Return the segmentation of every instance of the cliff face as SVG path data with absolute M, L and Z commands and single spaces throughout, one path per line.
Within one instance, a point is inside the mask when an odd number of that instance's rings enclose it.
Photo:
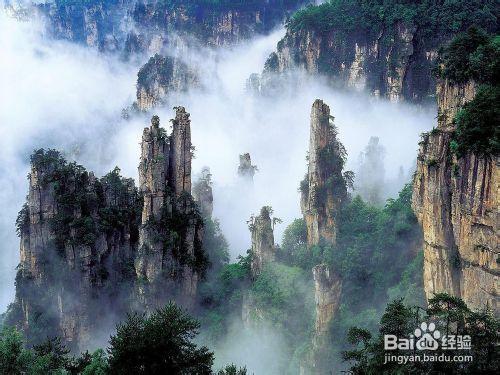
M 270 216 L 271 214 L 269 207 L 263 207 L 261 210 L 260 215 L 251 220 L 249 227 L 250 227 L 252 243 L 251 250 L 252 254 L 251 265 L 252 276 L 255 278 L 259 275 L 266 264 L 275 260 L 276 250 L 274 243 L 273 224 Z
M 360 30 L 354 30 L 347 35 L 339 30 L 332 30 L 325 32 L 312 29 L 305 29 L 296 31 L 288 30 L 285 36 L 280 42 L 276 51 L 269 59 L 264 74 L 275 73 L 281 74 L 292 69 L 301 69 L 310 74 L 322 74 L 333 84 L 361 91 L 365 90 L 376 96 L 384 97 L 394 101 L 404 100 L 418 102 L 424 101 L 434 94 L 435 83 L 431 71 L 433 62 L 437 55 L 434 47 L 430 47 L 421 41 L 416 26 L 411 23 L 398 22 L 392 28 L 382 29 L 375 35 L 368 34 Z
M 154 107 L 163 103 L 168 94 L 185 92 L 189 89 L 199 87 L 199 81 L 196 73 L 178 58 L 169 57 L 165 57 L 155 54 L 146 64 L 142 66 L 138 73 L 137 88 L 136 95 L 137 99 L 135 105 L 140 111 L 146 111 Z
M 319 246 L 335 246 L 337 229 L 336 217 L 342 205 L 347 199 L 347 185 L 343 170 L 346 154 L 344 147 L 337 139 L 337 132 L 330 114 L 330 108 L 323 101 L 318 99 L 312 104 L 310 127 L 310 137 L 308 159 L 308 171 L 306 177 L 301 183 L 301 209 L 306 225 L 308 247 Z M 326 370 L 328 340 L 330 339 L 329 330 L 330 324 L 338 308 L 342 290 L 342 281 L 334 269 L 325 264 L 319 264 L 312 269 L 315 287 L 315 331 L 313 336 L 311 349 L 301 364 L 301 374 L 323 374 Z
M 330 334 L 329 334 L 330 324 L 339 306 L 342 287 L 342 280 L 336 273 L 325 264 L 321 264 L 314 267 L 312 271 L 313 275 L 315 291 L 315 308 L 316 312 L 315 329 L 313 337 L 311 350 L 305 360 L 300 367 L 300 373 L 305 375 L 308 374 L 316 374 L 321 375 L 328 371 L 329 345 Z
M 345 152 L 342 145 L 337 141 L 335 128 L 330 122 L 333 118 L 330 114 L 330 107 L 318 99 L 313 104 L 311 112 L 308 170 L 306 178 L 301 184 L 301 209 L 306 223 L 308 244 L 310 246 L 316 245 L 323 241 L 331 244 L 335 243 L 336 235 L 335 212 L 339 209 L 341 202 L 347 198 L 347 193 L 342 175 L 343 159 Z
M 106 334 L 114 325 L 113 317 L 122 317 L 130 310 L 149 310 L 174 299 L 188 308 L 195 298 L 198 280 L 207 265 L 201 246 L 203 222 L 191 194 L 191 148 L 189 115 L 183 107 L 178 107 L 170 137 L 159 125 L 158 116 L 153 117 L 151 127 L 144 129 L 139 170 L 139 190 L 134 185 L 133 180 L 122 178 L 118 168 L 100 179 L 77 164 L 68 162 L 55 150 L 41 150 L 33 154 L 27 201 L 20 213 L 16 223 L 21 240 L 20 249 L 21 260 L 16 281 L 16 299 L 8 312 L 8 321 L 23 328 L 30 342 L 36 342 L 50 336 L 60 336 L 72 350 L 85 350 L 95 334 Z
M 120 0 L 111 2 L 99 0 L 87 2 L 51 2 L 34 6 L 30 10 L 47 18 L 50 32 L 53 37 L 70 40 L 104 51 L 118 51 L 128 55 L 132 53 L 159 53 L 163 47 L 167 46 L 169 37 L 173 34 L 193 36 L 205 45 L 219 46 L 236 43 L 260 33 L 268 32 L 283 21 L 289 13 L 298 7 L 303 2 L 298 0 L 284 1 L 254 1 L 249 4 L 225 2 L 215 3 L 207 1 L 192 2 L 145 0 Z
M 131 25 L 128 15 L 130 8 L 134 2 L 129 0 L 119 0 L 115 2 L 99 1 L 81 2 L 49 2 L 36 4 L 27 10 L 46 19 L 49 33 L 55 38 L 68 40 L 83 44 L 101 51 L 120 51 L 125 41 L 124 36 L 125 32 Z
M 197 203 L 203 216 L 207 218 L 212 218 L 213 208 L 213 197 L 211 175 L 209 167 L 203 167 L 201 174 L 199 178 L 193 185 L 193 197 Z
M 17 225 L 21 239 L 19 271 L 16 280 L 16 300 L 9 314 L 12 322 L 20 325 L 26 332 L 28 337 L 36 340 L 37 332 L 60 336 L 71 348 L 84 348 L 91 340 L 91 332 L 105 327 L 109 322 L 99 317 L 123 313 L 127 308 L 127 301 L 122 297 L 122 293 L 128 293 L 133 279 L 133 259 L 138 238 L 138 230 L 140 199 L 132 180 L 121 178 L 117 169 L 99 180 L 76 164 L 69 164 L 54 150 L 45 151 L 41 150 L 33 155 L 31 172 L 29 176 L 29 192 L 26 203 L 19 215 Z
M 342 281 L 339 276 L 324 264 L 319 264 L 312 269 L 315 288 L 316 317 L 315 324 L 315 330 L 316 338 L 325 335 L 328 331 L 329 326 L 328 325 L 338 307 L 342 285 Z
M 139 178 L 140 190 L 144 197 L 138 256 L 136 260 L 137 277 L 142 281 L 139 285 L 139 293 L 148 307 L 155 307 L 165 303 L 167 298 L 177 294 L 185 305 L 190 305 L 193 301 L 196 291 L 199 274 L 194 266 L 200 258 L 203 221 L 191 196 L 191 140 L 189 115 L 183 107 L 177 107 L 171 136 L 167 137 L 164 129 L 159 127 L 159 120 L 157 116 L 153 117 L 151 127 L 144 129 L 141 147 L 141 160 L 139 168 Z
M 476 92 L 476 86 L 473 81 L 460 85 L 453 85 L 446 81 L 441 81 L 438 85 L 437 93 L 438 101 L 438 128 L 423 136 L 417 161 L 417 168 L 414 179 L 412 206 L 423 229 L 424 239 L 424 285 L 427 298 L 432 297 L 433 293 L 444 292 L 461 297 L 472 308 L 478 309 L 487 304 L 498 314 L 499 289 L 498 248 L 498 220 L 499 162 L 499 157 L 481 157 L 470 152 L 457 159 L 450 149 L 452 133 L 455 129 L 453 119 L 459 108 L 465 103 L 473 99 Z
M 238 176 L 242 178 L 250 181 L 253 182 L 253 177 L 258 169 L 257 170 L 257 166 L 253 165 L 252 166 L 251 155 L 248 153 L 246 153 L 239 156 Z

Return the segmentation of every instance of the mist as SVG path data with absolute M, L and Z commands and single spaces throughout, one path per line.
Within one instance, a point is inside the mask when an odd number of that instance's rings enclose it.
M 76 159 L 90 169 L 100 173 L 109 168 L 116 146 L 111 146 L 120 118 L 121 109 L 133 100 L 136 67 L 122 64 L 113 58 L 102 56 L 87 49 L 64 42 L 44 39 L 44 26 L 42 22 L 19 22 L 0 10 L 0 48 L 2 52 L 0 63 L 0 202 L 2 209 L 0 220 L 0 239 L 2 246 L 0 261 L 0 312 L 4 311 L 9 303 L 13 301 L 15 269 L 19 261 L 19 241 L 15 232 L 15 219 L 25 199 L 28 189 L 26 177 L 29 171 L 29 156 L 35 148 L 58 148 L 70 159 Z
M 435 108 L 417 108 L 404 104 L 397 104 L 358 93 L 349 93 L 332 90 L 319 80 L 307 80 L 296 91 L 279 97 L 261 98 L 245 92 L 245 83 L 250 74 L 260 72 L 268 55 L 273 51 L 284 30 L 280 29 L 267 36 L 257 38 L 230 49 L 190 52 L 189 62 L 194 63 L 204 62 L 201 77 L 203 89 L 172 97 L 165 107 L 154 110 L 160 117 L 162 125 L 168 128 L 168 120 L 173 117 L 172 106 L 183 105 L 191 114 L 193 143 L 196 148 L 193 170 L 195 175 L 205 166 L 210 167 L 214 183 L 214 217 L 220 220 L 223 233 L 229 241 L 232 259 L 250 247 L 250 235 L 246 222 L 252 213 L 258 213 L 262 205 L 272 205 L 276 216 L 284 221 L 275 228 L 275 241 L 280 243 L 283 230 L 295 218 L 300 217 L 298 186 L 307 169 L 306 157 L 309 139 L 309 113 L 314 99 L 321 98 L 329 105 L 339 131 L 339 136 L 349 154 L 347 169 L 356 170 L 358 157 L 372 136 L 377 136 L 385 150 L 385 181 L 396 181 L 401 166 L 406 173 L 413 167 L 420 133 L 433 127 Z M 29 171 L 29 154 L 36 148 L 57 148 L 99 176 L 118 165 L 123 175 L 137 179 L 137 168 L 139 161 L 139 143 L 143 128 L 148 125 L 150 115 L 137 114 L 126 120 L 121 117 L 122 109 L 130 106 L 134 100 L 136 75 L 140 66 L 91 51 L 81 46 L 45 38 L 43 22 L 19 22 L 0 12 L 0 46 L 3 52 L 0 68 L 1 91 L 0 96 L 0 203 L 3 209 L 0 221 L 0 236 L 3 246 L 0 262 L 0 312 L 13 300 L 15 268 L 19 261 L 19 241 L 15 232 L 15 219 L 27 192 L 26 176 Z M 238 155 L 249 151 L 259 169 L 254 178 L 253 186 L 244 184 L 237 177 Z M 388 182 L 385 196 L 393 195 L 400 187 Z

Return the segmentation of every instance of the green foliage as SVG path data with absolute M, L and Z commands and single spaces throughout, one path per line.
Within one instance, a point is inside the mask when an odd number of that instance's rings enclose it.
M 314 290 L 310 269 L 304 270 L 295 266 L 289 266 L 276 262 L 265 265 L 261 273 L 256 279 L 251 287 L 249 295 L 249 318 L 255 323 L 267 323 L 283 335 L 282 351 L 289 353 L 290 357 L 302 347 L 305 343 L 309 343 L 311 339 L 310 335 L 314 328 Z
M 267 59 L 264 65 L 264 70 L 270 72 L 277 72 L 279 65 L 278 56 L 274 51 Z
M 434 158 L 431 158 L 427 160 L 426 163 L 428 167 L 437 167 L 439 166 L 439 162 L 438 160 Z
M 341 209 L 337 222 L 338 227 L 337 242 L 335 246 L 322 244 L 307 248 L 305 222 L 301 219 L 297 219 L 285 230 L 279 258 L 286 264 L 297 266 L 309 271 L 314 265 L 325 262 L 338 271 L 343 276 L 343 288 L 351 313 L 376 306 L 387 299 L 388 289 L 392 298 L 405 296 L 411 302 L 420 303 L 422 299 L 422 287 L 421 270 L 422 254 L 416 250 L 421 237 L 421 231 L 411 207 L 412 186 L 407 183 L 396 199 L 388 199 L 384 208 L 380 208 L 367 204 L 358 195 Z M 387 269 L 387 264 L 391 264 L 390 270 Z
M 28 228 L 30 220 L 29 215 L 29 208 L 27 203 L 25 203 L 19 213 L 16 219 L 16 232 L 19 237 Z
M 168 56 L 166 57 L 156 54 L 150 58 L 146 64 L 142 66 L 138 73 L 138 77 L 137 82 L 139 86 L 147 87 L 151 86 L 154 82 L 158 82 L 159 84 L 164 86 L 169 84 L 173 76 L 173 71 L 174 67 L 173 62 L 173 58 Z
M 304 219 L 295 219 L 284 231 L 282 240 L 281 249 L 278 255 L 285 264 L 292 264 L 297 265 L 304 269 L 311 268 L 309 260 L 311 258 L 309 249 L 307 247 L 307 228 Z
M 107 366 L 105 357 L 102 350 L 98 350 L 94 355 L 84 354 L 80 357 L 76 358 L 68 356 L 68 350 L 62 346 L 59 339 L 48 339 L 43 343 L 34 347 L 32 350 L 26 349 L 22 335 L 14 328 L 4 327 L 0 333 L 0 374 L 19 375 L 24 374 L 31 375 L 62 374 L 106 375 Z M 102 363 L 98 366 L 98 361 Z
M 446 78 L 455 83 L 464 83 L 471 80 L 481 83 L 493 83 L 498 84 L 499 80 L 500 58 L 500 35 L 492 36 L 482 29 L 472 27 L 466 32 L 458 34 L 449 44 L 440 55 L 440 59 L 439 63 L 442 65 L 439 74 L 442 78 Z
M 225 265 L 229 263 L 229 246 L 221 230 L 218 220 L 209 218 L 204 218 L 203 249 L 204 255 L 205 253 L 210 263 L 211 273 L 216 273 Z
M 199 348 L 192 342 L 198 332 L 199 324 L 174 304 L 170 303 L 165 307 L 157 310 L 148 316 L 136 314 L 130 315 L 125 322 L 117 326 L 117 333 L 110 338 L 109 358 L 110 374 L 179 374 L 211 374 L 211 368 L 213 361 L 213 354 L 205 347 Z
M 495 86 L 483 85 L 479 87 L 476 95 L 473 100 L 465 104 L 455 117 L 456 131 L 455 136 L 456 148 L 458 156 L 462 156 L 469 152 L 482 156 L 494 156 L 500 154 L 500 130 L 498 125 L 500 122 L 500 86 Z
M 81 166 L 73 162 L 69 164 L 58 151 L 41 149 L 35 151 L 31 157 L 32 165 L 40 175 L 42 187 L 51 186 L 54 192 L 57 211 L 50 221 L 51 228 L 55 235 L 55 246 L 62 256 L 66 245 L 93 247 L 98 236 L 102 233 L 110 234 L 114 231 L 123 232 L 124 228 L 129 228 L 132 242 L 138 241 L 138 229 L 142 207 L 142 201 L 139 197 L 132 180 L 121 177 L 119 167 L 115 169 L 100 180 L 95 179 Z M 25 229 L 29 219 L 29 208 L 25 205 L 20 212 L 16 224 L 19 234 Z
M 417 2 L 402 0 L 331 0 L 316 6 L 311 5 L 295 13 L 289 22 L 288 27 L 291 31 L 312 30 L 322 33 L 332 31 L 345 34 L 354 32 L 375 35 L 380 31 L 391 27 L 398 21 L 415 23 L 422 34 L 430 37 L 438 35 L 444 35 L 464 31 L 472 24 L 476 24 L 488 30 L 494 30 L 496 26 L 497 13 L 498 7 L 494 0 L 426 0 Z
M 471 311 L 461 299 L 443 293 L 439 293 L 429 300 L 429 306 L 424 315 L 419 313 L 422 309 L 406 306 L 400 299 L 389 303 L 380 322 L 379 335 L 373 338 L 367 331 L 359 328 L 353 328 L 349 331 L 348 340 L 356 348 L 344 352 L 344 360 L 350 362 L 350 370 L 353 374 L 404 373 L 414 373 L 421 374 L 436 373 L 457 374 L 496 373 L 500 365 L 500 356 L 496 347 L 499 337 L 500 322 L 487 310 L 476 312 Z M 393 362 L 385 363 L 384 334 L 393 334 L 400 338 L 408 338 L 422 321 L 428 322 L 432 320 L 442 335 L 469 335 L 471 339 L 471 351 L 465 354 L 474 356 L 472 362 L 441 362 L 437 361 L 417 362 L 410 361 L 404 364 Z M 436 355 L 445 354 L 451 357 L 465 353 L 458 350 L 448 349 L 444 351 L 440 346 L 436 351 L 420 351 L 419 355 L 428 354 Z M 412 351 L 397 350 L 394 354 L 412 354 Z
M 423 291 L 423 276 L 424 260 L 423 251 L 419 251 L 415 257 L 404 269 L 401 275 L 401 278 L 398 284 L 388 289 L 387 293 L 389 300 L 394 300 L 398 298 L 403 298 L 403 300 L 406 304 L 417 305 L 421 306 L 425 305 L 425 297 Z
M 227 333 L 229 322 L 235 311 L 241 311 L 241 307 L 244 291 L 248 286 L 250 282 L 250 254 L 245 257 L 239 257 L 237 263 L 227 264 L 222 267 L 218 272 L 212 274 L 200 285 L 199 290 L 201 302 L 203 309 L 201 320 L 205 332 L 209 340 L 214 342 Z
M 420 239 L 420 231 L 415 217 L 411 208 L 411 200 L 412 188 L 408 183 L 403 189 L 397 199 L 389 199 L 384 208 L 380 209 L 366 204 L 358 197 L 354 198 L 351 203 L 342 210 L 339 220 L 339 227 L 337 251 L 327 255 L 329 261 L 343 274 L 356 285 L 363 285 L 371 280 L 374 284 L 375 298 L 380 298 L 377 292 L 384 293 L 388 286 L 397 282 L 404 268 L 415 255 L 408 251 L 409 244 L 414 244 Z M 387 272 L 385 265 L 391 263 L 393 272 Z
M 33 351 L 36 356 L 44 359 L 44 367 L 47 372 L 54 371 L 59 369 L 64 368 L 69 364 L 69 360 L 67 356 L 69 352 L 61 343 L 60 338 L 49 338 L 41 344 L 33 346 Z
M 191 194 L 185 192 L 180 195 L 173 197 L 171 202 L 165 202 L 161 210 L 161 215 L 159 219 L 151 217 L 149 221 L 146 225 L 152 233 L 162 245 L 164 252 L 178 261 L 180 266 L 187 265 L 193 270 L 203 276 L 209 265 L 209 260 L 203 249 L 201 238 L 195 235 L 194 250 L 194 254 L 190 254 L 187 249 L 188 243 L 186 242 L 188 230 L 194 226 L 199 231 L 203 226 L 203 220 L 196 204 Z M 147 251 L 147 249 L 142 249 L 142 251 Z
M 24 349 L 21 334 L 13 328 L 8 328 L 4 327 L 0 333 L 0 373 L 5 374 L 21 374 L 28 370 L 31 359 L 30 353 Z
M 100 231 L 104 231 L 108 235 L 115 231 L 122 231 L 130 228 L 131 242 L 135 243 L 138 239 L 138 229 L 142 212 L 143 200 L 137 193 L 135 188 L 133 179 L 123 178 L 120 174 L 120 169 L 116 166 L 113 170 L 101 178 L 102 193 L 104 197 L 106 205 L 104 207 L 100 207 L 98 212 L 99 216 L 98 226 Z
M 83 375 L 148 374 L 212 374 L 213 354 L 205 347 L 198 347 L 193 341 L 198 332 L 199 324 L 183 311 L 172 303 L 148 315 L 131 314 L 124 323 L 118 325 L 116 334 L 110 338 L 109 359 L 104 349 L 98 349 L 90 355 L 87 351 L 77 358 L 68 356 L 69 351 L 63 346 L 58 338 L 49 339 L 31 349 L 26 349 L 22 335 L 14 328 L 4 327 L 0 332 L 0 374 L 16 375 L 77 374 Z M 246 375 L 246 368 L 237 369 L 233 364 L 218 373 L 225 374 Z
M 329 119 L 329 130 L 332 141 L 317 150 L 318 165 L 321 165 L 321 174 L 328 177 L 323 185 L 317 189 L 314 196 L 315 200 L 313 204 L 316 210 L 327 206 L 327 201 L 331 199 L 335 200 L 335 207 L 342 207 L 346 202 L 348 197 L 347 188 L 352 186 L 352 182 L 354 177 L 354 173 L 350 171 L 343 172 L 344 167 L 347 159 L 347 152 L 343 144 L 337 138 L 338 131 L 333 122 Z M 304 189 L 301 182 L 300 190 Z
M 233 364 L 231 364 L 226 366 L 225 367 L 225 368 L 218 371 L 217 374 L 218 375 L 246 375 L 247 373 L 246 367 L 240 368 Z
M 89 359 L 89 363 L 84 367 L 82 371 L 82 375 L 107 375 L 109 372 L 109 367 L 105 351 L 102 349 L 98 349 L 91 355 Z

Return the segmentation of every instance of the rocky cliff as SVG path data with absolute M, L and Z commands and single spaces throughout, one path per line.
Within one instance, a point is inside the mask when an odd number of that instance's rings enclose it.
M 330 108 L 321 100 L 317 99 L 312 106 L 310 121 L 310 136 L 308 158 L 308 171 L 306 177 L 301 184 L 301 209 L 306 223 L 308 247 L 325 242 L 334 245 L 336 237 L 335 213 L 339 210 L 340 206 L 347 198 L 347 192 L 342 170 L 346 155 L 344 147 L 336 138 L 337 132 L 333 122 L 333 118 L 330 114 Z
M 343 169 L 346 157 L 346 152 L 343 146 L 337 139 L 337 131 L 334 125 L 329 106 L 321 100 L 317 99 L 312 106 L 310 121 L 310 137 L 308 157 L 308 171 L 300 186 L 301 194 L 301 208 L 307 231 L 307 244 L 310 250 L 313 246 L 332 246 L 336 245 L 337 223 L 337 217 L 342 205 L 347 202 L 347 179 L 351 180 L 349 172 L 343 173 Z M 329 331 L 330 324 L 339 306 L 342 289 L 342 281 L 337 272 L 326 264 L 318 264 L 312 270 L 315 287 L 315 331 L 313 336 L 311 349 L 301 363 L 301 374 L 323 374 L 329 354 L 326 349 L 327 343 L 330 338 Z
M 54 38 L 71 40 L 104 51 L 118 51 L 127 56 L 136 53 L 155 54 L 171 43 L 170 38 L 175 34 L 182 36 L 189 35 L 206 45 L 217 46 L 233 44 L 261 33 L 266 33 L 284 21 L 287 16 L 303 2 L 299 0 L 280 1 L 276 0 L 261 0 L 248 2 L 230 1 L 187 1 L 171 0 L 167 1 L 149 0 L 125 0 L 105 1 L 101 0 L 85 1 L 74 0 L 37 3 L 27 8 L 23 5 L 23 10 L 46 17 L 48 24 L 48 31 Z
M 424 285 L 427 298 L 438 292 L 444 292 L 460 297 L 471 307 L 478 309 L 488 304 L 498 315 L 499 285 L 498 213 L 499 171 L 499 156 L 482 156 L 469 152 L 459 157 L 453 153 L 452 144 L 455 128 L 454 119 L 457 112 L 465 103 L 473 99 L 477 90 L 476 84 L 471 81 L 461 84 L 451 84 L 448 80 L 439 81 L 437 92 L 438 104 L 438 125 L 436 129 L 424 135 L 420 145 L 414 182 L 412 205 L 423 230 L 424 238 Z
M 262 271 L 263 267 L 267 264 L 274 261 L 276 256 L 276 249 L 274 243 L 273 223 L 271 217 L 272 212 L 270 207 L 265 206 L 261 210 L 260 214 L 256 217 L 250 219 L 249 227 L 251 232 L 251 270 L 253 278 L 257 278 Z
M 325 2 L 320 5 L 306 8 L 296 13 L 288 23 L 285 37 L 278 43 L 277 48 L 267 61 L 262 80 L 263 91 L 269 91 L 276 82 L 271 76 L 275 73 L 286 78 L 286 73 L 296 69 L 324 77 L 329 84 L 339 87 L 366 91 L 376 96 L 395 101 L 403 100 L 419 103 L 434 100 L 436 82 L 432 72 L 440 47 L 444 45 L 458 32 L 467 30 L 472 24 L 491 31 L 497 29 L 495 5 L 493 1 L 483 1 L 480 6 L 474 7 L 466 2 L 409 2 L 405 1 L 373 2 L 349 0 L 340 2 Z
M 203 221 L 191 194 L 191 154 L 192 150 L 189 113 L 182 107 L 176 107 L 176 117 L 172 121 L 173 127 L 172 134 L 167 137 L 164 129 L 160 127 L 158 117 L 154 116 L 150 127 L 144 129 L 141 147 L 141 161 L 139 167 L 139 180 L 140 190 L 144 197 L 138 254 L 136 258 L 136 271 L 139 281 L 139 293 L 148 308 L 155 307 L 166 302 L 167 298 L 177 295 L 184 305 L 191 305 L 195 295 L 199 277 L 205 265 L 201 245 Z
M 27 201 L 20 213 L 16 223 L 21 238 L 19 271 L 16 280 L 16 299 L 9 309 L 7 320 L 23 328 L 30 343 L 35 343 L 49 336 L 59 336 L 72 350 L 83 350 L 89 346 L 91 338 L 99 337 L 114 328 L 114 319 L 131 310 L 149 310 L 174 299 L 188 307 L 193 303 L 199 279 L 208 263 L 201 247 L 203 221 L 191 194 L 191 144 L 189 115 L 183 107 L 177 107 L 170 137 L 159 125 L 159 118 L 154 116 L 150 127 L 144 129 L 139 170 L 139 190 L 135 186 L 133 180 L 121 177 L 118 168 L 99 179 L 75 163 L 69 163 L 55 150 L 39 150 L 32 155 Z
M 200 175 L 198 179 L 193 185 L 193 197 L 197 203 L 203 216 L 207 218 L 212 218 L 213 208 L 213 201 L 212 182 L 211 178 L 212 176 L 208 167 L 203 167 Z
M 253 165 L 252 166 L 251 155 L 248 153 L 246 153 L 239 156 L 238 176 L 242 178 L 251 182 L 253 182 L 253 177 L 258 170 L 257 166 Z
M 9 311 L 9 319 L 22 327 L 30 340 L 45 339 L 45 335 L 60 336 L 71 348 L 80 349 L 87 346 L 91 339 L 91 333 L 103 329 L 107 330 L 110 323 L 104 316 L 121 315 L 130 307 L 123 295 L 131 292 L 133 280 L 133 260 L 138 239 L 138 227 L 142 202 L 132 180 L 121 178 L 118 168 L 100 180 L 75 163 L 67 163 L 58 152 L 41 150 L 32 155 L 27 202 L 20 213 L 17 222 L 18 232 L 21 238 L 19 271 L 16 280 L 16 299 Z
M 185 92 L 191 89 L 199 87 L 199 81 L 196 72 L 180 59 L 172 57 L 165 57 L 155 53 L 146 64 L 142 66 L 138 73 L 136 92 L 136 102 L 133 106 L 142 111 L 146 111 L 156 106 L 163 104 L 168 95 Z
M 432 96 L 434 89 L 434 80 L 431 73 L 431 68 L 436 55 L 435 49 L 426 50 L 416 38 L 416 25 L 401 22 L 388 30 L 381 30 L 377 36 L 368 36 L 361 32 L 354 32 L 346 38 L 344 34 L 333 30 L 325 33 L 312 30 L 289 31 L 278 45 L 276 52 L 270 56 L 264 75 L 275 72 L 281 74 L 296 68 L 313 75 L 324 75 L 331 84 L 361 91 L 367 91 L 376 96 L 388 98 L 392 101 L 407 100 L 421 102 Z
M 330 334 L 330 324 L 339 306 L 342 287 L 342 281 L 339 275 L 325 264 L 321 264 L 313 267 L 313 275 L 315 291 L 315 309 L 316 313 L 315 326 L 311 349 L 307 358 L 301 365 L 300 370 L 301 374 L 316 374 L 320 375 L 328 371 L 329 346 Z

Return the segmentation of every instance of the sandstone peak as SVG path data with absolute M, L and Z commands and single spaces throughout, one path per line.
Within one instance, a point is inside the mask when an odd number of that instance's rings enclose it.
M 276 252 L 276 248 L 274 244 L 273 221 L 271 218 L 273 212 L 271 207 L 267 206 L 261 207 L 260 214 L 256 217 L 251 216 L 249 223 L 249 228 L 251 233 L 252 243 L 251 251 L 252 255 L 251 264 L 252 275 L 255 279 L 261 272 L 265 265 L 275 260 Z
M 337 130 L 333 124 L 329 106 L 318 98 L 312 105 L 310 120 L 310 135 L 308 159 L 308 172 L 301 184 L 301 208 L 306 222 L 309 246 L 316 245 L 323 241 L 334 244 L 336 239 L 336 230 L 335 215 L 347 198 L 347 184 L 346 174 L 343 169 L 346 158 L 345 148 L 337 138 Z

